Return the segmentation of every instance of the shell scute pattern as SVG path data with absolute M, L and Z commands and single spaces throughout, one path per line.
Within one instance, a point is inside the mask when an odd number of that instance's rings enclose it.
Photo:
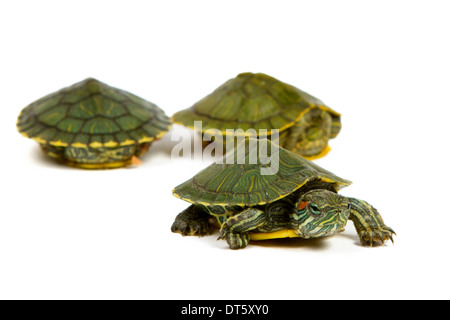
M 115 146 L 150 142 L 162 136 L 169 130 L 171 125 L 169 119 L 162 110 L 152 103 L 125 91 L 111 87 L 95 79 L 90 78 L 42 98 L 34 102 L 25 108 L 19 116 L 17 127 L 22 134 L 39 142 L 56 146 L 95 147 Z
M 173 117 L 173 121 L 193 128 L 193 122 L 197 120 L 203 121 L 206 127 L 222 130 L 239 128 L 245 130 L 250 128 L 259 129 L 284 129 L 294 124 L 298 119 L 302 111 L 310 107 L 315 103 L 323 105 L 319 100 L 290 85 L 281 82 L 276 79 L 264 74 L 242 73 L 234 79 L 229 80 L 209 95 L 199 101 L 190 108 L 176 113 Z
M 250 145 L 245 151 L 245 164 L 238 165 L 214 163 L 200 172 L 191 179 L 176 187 L 173 192 L 175 196 L 192 203 L 211 205 L 232 206 L 253 206 L 273 202 L 290 194 L 309 181 L 317 179 L 336 184 L 337 190 L 352 183 L 347 180 L 343 179 L 305 159 L 280 147 L 278 149 L 279 168 L 275 175 L 262 175 L 260 169 L 270 165 L 261 163 L 259 156 L 256 164 L 249 163 L 250 153 L 254 151 Z M 273 142 L 263 139 L 270 149 Z M 230 152 L 240 152 L 236 149 Z

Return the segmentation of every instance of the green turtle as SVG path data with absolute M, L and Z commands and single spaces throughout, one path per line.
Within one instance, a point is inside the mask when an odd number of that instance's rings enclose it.
M 138 157 L 147 151 L 152 142 L 160 138 L 169 131 L 171 124 L 169 119 L 161 109 L 154 104 L 128 92 L 112 87 L 93 78 L 89 78 L 78 83 L 48 95 L 32 103 L 23 109 L 18 118 L 17 127 L 21 134 L 38 142 L 47 155 L 69 165 L 87 169 L 114 168 L 121 167 L 134 163 L 139 163 Z
M 225 155 L 221 161 L 214 163 L 174 189 L 173 195 L 192 204 L 177 216 L 171 228 L 172 232 L 202 236 L 210 233 L 213 224 L 220 226 L 220 239 L 225 239 L 232 250 L 246 247 L 250 240 L 259 240 L 291 237 L 314 238 L 332 235 L 343 230 L 348 220 L 352 220 L 360 239 L 362 245 L 378 245 L 389 239 L 393 241 L 394 230 L 384 224 L 382 218 L 376 209 L 365 201 L 337 194 L 340 189 L 351 184 L 349 180 L 343 179 L 298 155 L 278 146 L 264 138 L 257 143 L 241 142 L 233 152 Z M 272 166 L 261 151 L 265 149 L 264 145 L 269 146 L 274 162 L 278 161 L 278 165 Z M 228 161 L 237 155 L 245 161 Z M 262 174 L 264 168 L 269 171 Z
M 273 129 L 279 130 L 279 145 L 312 160 L 326 155 L 330 149 L 328 143 L 329 139 L 335 138 L 341 130 L 341 115 L 327 106 L 323 102 L 309 94 L 293 86 L 262 73 L 243 73 L 221 85 L 213 92 L 187 109 L 175 113 L 171 118 L 172 122 L 197 130 L 203 135 L 205 146 L 212 140 L 217 140 L 217 133 L 222 135 L 222 142 L 226 150 L 226 141 L 235 135 L 253 136 L 263 138 L 269 136 Z

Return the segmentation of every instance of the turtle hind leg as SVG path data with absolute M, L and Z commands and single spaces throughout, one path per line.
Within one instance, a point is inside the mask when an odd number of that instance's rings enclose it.
M 393 229 L 385 225 L 383 219 L 376 209 L 365 201 L 353 198 L 348 198 L 350 205 L 350 215 L 349 219 L 353 221 L 355 227 L 361 242 L 362 246 L 371 246 L 384 245 L 384 241 L 389 240 L 393 242 L 393 235 L 396 234 Z
M 209 222 L 209 214 L 203 210 L 200 206 L 192 205 L 177 215 L 171 227 L 171 231 L 175 233 L 179 233 L 184 236 L 201 236 L 208 235 L 211 230 L 211 225 Z

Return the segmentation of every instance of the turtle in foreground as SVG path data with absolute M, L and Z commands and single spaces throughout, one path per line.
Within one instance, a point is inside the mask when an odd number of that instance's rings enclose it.
M 240 153 L 245 161 L 230 162 L 214 163 L 174 189 L 173 194 L 177 197 L 193 204 L 177 216 L 171 228 L 172 232 L 201 236 L 209 234 L 213 225 L 220 226 L 220 239 L 225 239 L 231 249 L 245 248 L 251 240 L 258 240 L 293 237 L 314 238 L 332 235 L 343 231 L 348 219 L 352 220 L 360 239 L 362 245 L 383 245 L 385 240 L 393 240 L 394 231 L 385 225 L 381 216 L 375 208 L 363 200 L 345 197 L 337 193 L 341 188 L 350 185 L 350 181 L 343 179 L 296 154 L 282 148 L 272 149 L 278 150 L 279 162 L 278 168 L 270 168 L 268 162 L 261 157 L 262 142 L 273 148 L 273 143 L 265 138 L 260 144 L 259 152 L 257 144 L 240 143 L 233 152 Z M 271 169 L 273 174 L 261 175 L 261 169 Z M 252 155 L 258 154 L 257 161 L 253 165 L 250 160 Z M 235 155 L 226 154 L 227 159 L 233 159 Z
M 227 141 L 237 135 L 253 136 L 261 138 L 268 137 L 273 129 L 279 130 L 279 145 L 311 160 L 326 155 L 330 149 L 328 145 L 328 140 L 336 137 L 341 129 L 340 114 L 325 105 L 322 101 L 295 87 L 262 73 L 242 73 L 235 78 L 227 81 L 213 92 L 187 109 L 175 113 L 172 117 L 172 122 L 183 125 L 203 133 L 204 145 L 213 140 L 224 144 L 225 150 Z M 201 127 L 194 123 L 201 120 Z M 222 139 L 217 139 L 217 133 L 221 134 Z M 267 133 L 262 129 L 266 129 Z
M 46 96 L 32 103 L 23 109 L 18 118 L 17 127 L 21 134 L 38 142 L 47 155 L 72 166 L 88 169 L 115 168 L 139 162 L 138 157 L 145 153 L 153 141 L 162 137 L 170 128 L 170 121 L 163 111 L 154 104 L 125 91 L 111 87 L 93 78 L 89 78 L 85 80 Z

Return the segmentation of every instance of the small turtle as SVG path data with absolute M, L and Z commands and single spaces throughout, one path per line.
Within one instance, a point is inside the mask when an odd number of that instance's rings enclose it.
M 262 73 L 242 73 L 235 78 L 227 81 L 213 92 L 187 109 L 175 113 L 172 117 L 171 121 L 202 132 L 205 145 L 216 137 L 212 135 L 214 129 L 225 137 L 222 141 L 225 150 L 227 138 L 237 135 L 256 136 L 261 138 L 270 135 L 270 130 L 279 129 L 279 140 L 278 144 L 311 160 L 326 155 L 330 149 L 328 145 L 328 140 L 337 136 L 341 128 L 340 114 L 326 106 L 322 101 L 295 87 Z M 195 121 L 201 121 L 201 129 L 195 125 Z M 266 135 L 261 129 L 269 130 Z M 232 132 L 241 128 L 240 132 Z M 233 130 L 227 132 L 228 128 Z
M 138 157 L 145 153 L 153 141 L 162 137 L 170 128 L 170 121 L 163 111 L 154 104 L 125 91 L 111 87 L 93 78 L 89 78 L 85 80 L 46 96 L 32 103 L 23 109 L 18 118 L 17 127 L 21 134 L 38 142 L 46 154 L 69 165 L 87 169 L 114 168 L 125 166 L 135 162 L 139 163 Z
M 171 228 L 172 232 L 202 236 L 210 233 L 212 225 L 217 224 L 220 228 L 220 239 L 225 239 L 232 250 L 246 247 L 250 240 L 259 240 L 290 237 L 313 238 L 331 235 L 343 231 L 348 219 L 352 220 L 360 239 L 362 245 L 378 245 L 389 239 L 393 241 L 394 231 L 385 225 L 382 218 L 376 209 L 365 201 L 338 195 L 338 190 L 352 183 L 343 179 L 296 154 L 282 148 L 278 148 L 279 163 L 278 170 L 271 169 L 273 174 L 261 175 L 261 169 L 270 167 L 260 156 L 251 164 L 251 156 L 259 153 L 257 146 L 243 142 L 237 146 L 236 152 L 242 154 L 246 162 L 225 163 L 225 158 L 219 163 L 214 163 L 174 189 L 173 195 L 193 204 L 177 216 Z M 262 141 L 273 148 L 273 143 L 264 138 Z M 230 153 L 224 156 L 230 159 Z

